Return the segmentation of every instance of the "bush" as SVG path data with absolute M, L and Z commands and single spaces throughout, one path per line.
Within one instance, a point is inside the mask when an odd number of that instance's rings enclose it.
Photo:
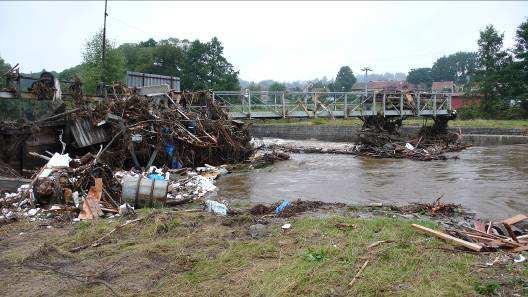
M 457 117 L 461 119 L 472 119 L 485 117 L 483 113 L 480 109 L 478 105 L 469 105 L 461 108 L 457 110 Z

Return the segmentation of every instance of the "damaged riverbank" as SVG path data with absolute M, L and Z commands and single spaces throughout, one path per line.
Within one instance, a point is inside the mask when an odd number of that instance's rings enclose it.
M 256 296 L 324 295 L 341 296 L 359 295 L 364 296 L 446 296 L 499 294 L 503 297 L 526 294 L 528 271 L 527 263 L 514 263 L 512 255 L 502 252 L 475 254 L 436 239 L 418 234 L 410 225 L 416 223 L 435 229 L 449 222 L 465 220 L 463 214 L 456 212 L 442 218 L 430 215 L 426 212 L 406 213 L 389 206 L 359 207 L 321 204 L 314 208 L 286 217 L 264 214 L 254 215 L 248 210 L 240 210 L 228 216 L 220 216 L 204 212 L 195 204 L 179 208 L 143 209 L 127 217 L 70 224 L 63 222 L 45 224 L 23 220 L 0 227 L 1 294 L 7 296 L 27 296 L 36 294 L 77 296 L 94 295 L 130 296 L 134 295 L 229 296 L 251 295 Z

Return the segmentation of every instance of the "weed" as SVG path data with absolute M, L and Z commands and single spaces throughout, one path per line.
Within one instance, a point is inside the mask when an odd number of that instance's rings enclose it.
M 328 257 L 327 253 L 324 249 L 320 249 L 316 251 L 312 250 L 309 249 L 308 251 L 303 254 L 303 256 L 306 261 L 313 262 L 321 262 L 327 259 Z
M 497 282 L 496 281 L 492 281 L 492 282 L 485 283 L 481 283 L 479 282 L 475 283 L 474 288 L 476 292 L 482 295 L 495 295 L 498 289 L 500 289 L 501 285 Z

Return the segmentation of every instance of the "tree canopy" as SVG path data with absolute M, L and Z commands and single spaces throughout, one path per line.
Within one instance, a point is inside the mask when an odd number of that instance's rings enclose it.
M 0 75 L 3 74 L 11 69 L 11 65 L 7 63 L 0 57 Z M 2 80 L 0 82 L 0 87 L 5 87 L 5 82 L 6 81 Z
M 494 115 L 505 107 L 504 102 L 500 100 L 503 96 L 501 82 L 504 77 L 503 69 L 508 59 L 508 55 L 503 49 L 503 41 L 504 35 L 499 33 L 492 25 L 488 25 L 485 29 L 480 32 L 480 37 L 478 41 L 479 51 L 478 50 L 479 66 L 477 71 L 476 80 L 480 91 L 483 95 L 484 99 L 482 105 L 483 111 L 490 115 Z
M 432 76 L 432 69 L 430 68 L 418 68 L 416 69 L 411 69 L 407 76 L 407 82 L 417 85 L 419 85 L 425 88 L 430 88 L 432 84 L 433 81 Z
M 127 69 L 133 71 L 145 72 L 155 74 L 174 76 L 180 77 L 182 89 L 187 90 L 201 90 L 205 89 L 226 90 L 239 90 L 238 77 L 238 73 L 223 55 L 223 47 L 218 39 L 215 37 L 210 41 L 205 43 L 198 40 L 191 41 L 172 38 L 167 39 L 157 42 L 152 39 L 135 44 L 123 44 L 117 49 L 124 54 Z
M 223 55 L 223 47 L 216 37 L 207 42 L 183 40 L 172 38 L 156 41 L 152 38 L 138 43 L 125 43 L 116 48 L 107 40 L 105 83 L 110 83 L 116 81 L 122 81 L 125 77 L 125 70 L 180 77 L 182 90 L 202 90 L 206 89 L 223 90 L 239 90 L 238 73 Z M 86 91 L 93 92 L 103 76 L 102 69 L 102 34 L 98 33 L 87 42 L 83 55 L 83 63 L 74 67 L 67 69 L 60 73 L 60 79 L 70 79 L 75 75 L 80 75 L 84 82 Z
M 356 78 L 353 73 L 350 67 L 348 66 L 342 66 L 337 74 L 336 78 L 333 84 L 332 85 L 332 90 L 338 92 L 342 91 L 343 92 L 348 92 L 352 90 L 352 86 L 356 83 Z
M 268 87 L 268 91 L 273 92 L 285 91 L 286 89 L 286 85 L 282 83 L 276 82 L 274 82 Z
M 431 76 L 433 81 L 452 81 L 460 85 L 468 84 L 470 78 L 476 71 L 478 64 L 478 57 L 477 53 L 469 52 L 457 52 L 457 53 L 439 58 L 433 65 L 431 71 Z

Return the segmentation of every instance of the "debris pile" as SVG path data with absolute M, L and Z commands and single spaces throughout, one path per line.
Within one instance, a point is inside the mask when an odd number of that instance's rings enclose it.
M 462 212 L 462 206 L 459 204 L 449 203 L 445 203 L 441 201 L 442 196 L 438 198 L 432 203 L 414 203 L 398 208 L 399 211 L 406 213 L 423 213 L 432 216 L 432 217 L 437 216 L 450 216 Z
M 291 201 L 287 200 L 279 201 L 273 204 L 269 205 L 262 204 L 258 204 L 252 207 L 249 211 L 252 215 L 265 215 L 274 214 L 280 217 L 290 217 L 296 214 L 311 211 L 328 207 L 343 207 L 346 205 L 342 203 L 328 203 L 320 201 L 313 201 L 305 200 L 297 199 L 299 200 Z
M 400 159 L 404 158 L 421 161 L 456 159 L 456 156 L 448 156 L 444 153 L 451 152 L 456 152 L 467 148 L 469 145 L 463 143 L 463 136 L 461 132 L 456 133 L 447 131 L 447 122 L 443 125 L 436 124 L 430 127 L 426 126 L 422 127 L 418 135 L 411 139 L 406 139 L 397 132 L 398 123 L 394 123 L 387 119 L 379 117 L 374 118 L 380 118 L 380 122 L 371 123 L 367 120 L 359 136 L 359 144 L 356 148 L 357 154 L 364 156 L 379 158 L 396 158 Z M 437 122 L 443 122 L 439 118 Z M 401 125 L 401 120 L 398 124 Z
M 192 170 L 187 168 L 183 169 L 160 169 L 153 167 L 144 172 L 134 170 L 113 172 L 108 165 L 100 162 L 95 163 L 94 158 L 85 156 L 80 159 L 70 159 L 67 154 L 62 155 L 57 153 L 50 160 L 35 176 L 31 183 L 22 185 L 16 193 L 7 193 L 0 200 L 2 211 L 0 218 L 0 223 L 5 223 L 25 217 L 35 220 L 39 219 L 70 220 L 92 220 L 101 217 L 111 217 L 128 213 L 139 207 L 164 205 L 173 206 L 195 201 L 203 201 L 212 193 L 216 191 L 214 179 L 229 172 L 223 167 L 216 167 L 208 165 Z
M 484 251 L 495 251 L 499 249 L 503 249 L 514 252 L 520 252 L 528 250 L 528 216 L 520 214 L 497 223 L 491 221 L 486 224 L 478 219 L 474 221 L 473 226 L 463 225 L 447 229 L 445 233 L 416 224 L 411 225 L 419 231 L 442 239 L 477 252 Z
M 19 178 L 22 171 L 31 179 L 14 193 L 2 193 L 0 221 L 7 222 L 24 217 L 32 219 L 88 220 L 127 214 L 139 207 L 164 205 L 174 206 L 195 201 L 203 202 L 209 211 L 222 214 L 227 213 L 227 204 L 207 199 L 217 190 L 213 180 L 229 171 L 224 164 L 237 163 L 260 165 L 287 159 L 288 155 L 276 152 L 259 153 L 250 158 L 255 153 L 247 125 L 242 122 L 231 120 L 225 108 L 215 101 L 210 91 L 194 92 L 176 92 L 165 85 L 129 88 L 121 84 L 115 84 L 107 87 L 107 97 L 94 100 L 83 95 L 80 80 L 76 79 L 69 86 L 76 108 L 63 112 L 54 109 L 55 114 L 30 122 L 4 122 L 0 125 L 2 137 L 19 137 L 13 142 L 11 151 L 19 152 L 23 149 L 28 157 L 45 164 L 41 166 L 28 166 L 26 161 L 21 161 L 19 172 L 7 164 L 0 163 L 2 177 Z M 28 147 L 23 142 L 32 135 L 40 135 L 44 126 L 50 134 L 40 138 L 52 140 L 54 148 Z M 59 88 L 45 81 L 33 85 L 33 92 L 43 89 L 42 94 Z M 4 129 L 27 131 L 19 134 L 4 133 Z M 62 153 L 49 153 L 51 149 Z
M 141 167 L 147 168 L 154 164 L 171 168 L 193 167 L 202 165 L 206 163 L 216 165 L 234 162 L 240 162 L 249 157 L 252 152 L 249 131 L 246 125 L 242 122 L 230 120 L 226 111 L 214 100 L 211 92 L 184 93 L 173 98 L 167 94 L 164 99 L 170 101 L 164 103 L 146 96 L 124 93 L 124 95 L 113 100 L 98 103 L 94 110 L 84 111 L 73 114 L 77 120 L 89 120 L 93 126 L 106 126 L 110 131 L 109 135 L 114 135 L 104 149 L 104 154 L 101 158 L 116 168 Z M 194 103 L 201 105 L 201 109 L 193 109 L 188 106 Z M 186 107 L 179 103 L 184 103 Z

